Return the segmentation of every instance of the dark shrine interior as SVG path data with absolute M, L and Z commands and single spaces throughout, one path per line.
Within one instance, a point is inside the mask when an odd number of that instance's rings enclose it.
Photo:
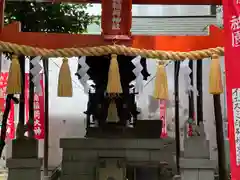
M 86 111 L 84 112 L 86 115 L 86 137 L 103 137 L 112 138 L 116 137 L 127 138 L 160 138 L 161 129 L 162 125 L 160 119 L 152 120 L 142 120 L 138 121 L 138 115 L 137 104 L 135 98 L 136 94 L 134 90 L 130 93 L 130 89 L 134 89 L 134 86 L 129 84 L 136 79 L 133 70 L 135 67 L 132 61 L 135 57 L 121 55 L 117 56 L 119 71 L 121 79 L 122 93 L 116 96 L 112 96 L 106 93 L 106 91 L 108 80 L 108 73 L 111 59 L 111 55 L 106 56 L 90 56 L 86 57 L 86 64 L 90 67 L 87 73 L 90 77 L 93 82 L 92 88 L 94 89 L 94 92 L 89 91 L 88 97 L 89 98 Z M 114 101 L 116 105 L 119 121 L 115 122 L 107 122 L 109 104 Z M 140 62 L 143 68 L 141 72 L 144 80 L 146 81 L 150 75 L 147 69 L 146 59 L 142 58 Z M 77 79 L 81 79 L 80 75 L 76 73 Z M 78 64 L 77 71 L 82 67 Z

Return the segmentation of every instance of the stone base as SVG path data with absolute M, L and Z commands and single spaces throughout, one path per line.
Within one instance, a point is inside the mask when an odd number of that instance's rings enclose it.
M 6 165 L 8 169 L 8 180 L 17 180 L 15 179 L 22 180 L 41 180 L 41 171 L 42 159 L 38 159 L 38 140 L 25 138 L 21 139 L 13 140 L 12 145 L 12 158 L 8 159 Z
M 114 172 L 115 175 L 118 174 L 118 178 L 115 177 L 114 179 L 127 179 L 119 172 L 117 168 L 113 169 L 114 165 L 110 168 L 105 169 L 108 173 L 104 172 L 104 176 L 95 176 L 99 172 L 105 171 L 99 167 L 99 161 L 103 159 L 109 161 L 114 159 L 123 160 L 126 168 L 130 166 L 141 170 L 137 172 L 139 173 L 142 178 L 144 174 L 144 177 L 152 175 L 151 180 L 156 180 L 158 176 L 157 170 L 162 162 L 166 163 L 170 166 L 175 166 L 173 155 L 175 151 L 175 145 L 174 140 L 170 139 L 116 139 L 99 139 L 91 138 L 87 139 L 83 138 L 71 138 L 67 139 L 60 139 L 60 146 L 63 150 L 62 169 L 61 180 L 99 180 L 106 179 L 107 174 Z M 150 169 L 143 169 L 148 167 Z M 141 169 L 141 167 L 145 167 Z
M 7 160 L 8 174 L 8 180 L 17 180 L 15 179 L 22 180 L 30 179 L 35 180 L 41 180 L 41 169 L 42 159 L 9 159 Z
M 12 143 L 12 157 L 13 159 L 18 158 L 38 158 L 38 140 L 34 139 L 29 139 L 25 138 L 27 139 L 21 139 L 13 140 Z
M 216 165 L 215 161 L 207 159 L 186 159 L 182 158 L 180 159 L 181 175 L 182 179 L 185 180 L 191 179 L 192 180 L 206 180 L 206 179 L 210 180 L 214 180 L 214 174 L 216 166 L 214 165 Z

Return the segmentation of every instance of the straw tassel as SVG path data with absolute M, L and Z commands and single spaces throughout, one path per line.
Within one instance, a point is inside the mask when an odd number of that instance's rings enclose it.
M 111 57 L 110 65 L 108 75 L 107 94 L 108 93 L 122 93 L 122 89 L 120 75 L 118 63 L 117 59 L 117 55 L 116 54 L 112 54 Z
M 73 93 L 72 86 L 72 81 L 70 69 L 68 64 L 68 60 L 69 59 L 65 58 L 64 57 L 63 62 L 60 69 L 58 83 L 58 96 L 61 97 L 72 97 Z
M 19 61 L 17 56 L 15 55 L 13 55 L 12 58 L 12 60 L 9 71 L 8 82 L 6 92 L 8 94 L 20 94 L 21 92 L 21 71 Z
M 168 99 L 168 87 L 167 76 L 164 64 L 160 63 L 161 64 L 158 64 L 156 76 L 155 82 L 155 86 L 154 93 L 153 97 L 157 99 L 166 100 Z
M 118 116 L 116 104 L 114 100 L 111 100 L 110 105 L 109 103 L 108 114 L 108 122 L 118 122 Z
M 222 76 L 221 69 L 220 60 L 218 55 L 214 54 L 212 57 L 210 68 L 209 81 L 209 93 L 212 94 L 219 94 L 223 93 L 223 91 Z

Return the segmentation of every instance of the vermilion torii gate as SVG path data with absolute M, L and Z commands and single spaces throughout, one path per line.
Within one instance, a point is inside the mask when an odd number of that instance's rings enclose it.
M 121 1 L 122 4 L 116 6 L 114 11 L 113 6 L 113 1 L 103 0 L 102 3 L 102 35 L 77 35 L 49 33 L 48 34 L 31 32 L 19 32 L 19 27 L 15 24 L 9 25 L 2 29 L 3 31 L 0 35 L 0 39 L 3 41 L 33 46 L 38 47 L 51 48 L 55 49 L 59 48 L 76 47 L 97 46 L 111 44 L 122 44 L 136 48 L 177 51 L 187 51 L 211 48 L 223 45 L 222 31 L 214 27 L 211 28 L 209 36 L 158 36 L 136 35 L 131 35 L 132 14 L 131 12 L 133 3 L 138 4 L 168 4 L 172 5 L 176 4 L 203 5 L 212 4 L 216 5 L 221 4 L 221 0 L 200 0 L 196 1 L 186 0 L 135 0 L 124 0 L 120 1 L 116 0 L 116 4 Z M 98 0 L 68 0 L 66 1 L 55 1 L 55 3 L 61 2 L 65 2 L 86 3 L 91 2 L 98 3 Z M 3 10 L 4 0 L 2 0 L 0 9 L 2 20 L 4 11 Z M 0 26 L 3 27 L 3 22 Z

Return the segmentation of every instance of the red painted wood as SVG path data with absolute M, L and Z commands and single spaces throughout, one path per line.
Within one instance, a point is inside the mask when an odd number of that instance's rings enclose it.
M 113 40 L 113 39 L 117 40 L 122 39 L 126 40 L 130 40 L 131 33 L 132 17 L 132 0 L 102 0 L 102 27 L 102 34 L 104 38 L 104 39 Z M 120 21 L 118 23 L 117 19 L 118 20 Z
M 0 31 L 1 33 L 3 26 L 4 28 L 4 12 L 5 4 L 5 0 L 0 0 Z
M 222 1 L 220 0 L 132 0 L 133 2 L 133 4 L 148 4 L 157 5 L 155 4 L 164 5 L 218 5 L 222 4 Z M 55 0 L 55 2 L 64 2 L 81 3 L 101 3 L 101 0 Z M 52 0 L 48 0 L 46 1 L 50 1 Z
M 10 42 L 18 44 L 27 45 L 36 47 L 45 48 L 55 49 L 62 48 L 83 47 L 96 46 L 118 44 L 122 44 L 127 46 L 131 46 L 135 48 L 153 49 L 157 50 L 176 51 L 186 51 L 199 50 L 209 48 L 214 48 L 218 46 L 224 46 L 224 39 L 223 30 L 220 29 L 214 26 L 210 27 L 210 36 L 160 36 L 134 35 L 131 40 L 120 40 L 116 42 L 114 41 L 105 41 L 103 37 L 99 35 L 80 35 L 74 34 L 52 33 L 23 32 L 19 32 L 19 23 L 14 23 L 5 27 L 0 35 L 0 41 Z

